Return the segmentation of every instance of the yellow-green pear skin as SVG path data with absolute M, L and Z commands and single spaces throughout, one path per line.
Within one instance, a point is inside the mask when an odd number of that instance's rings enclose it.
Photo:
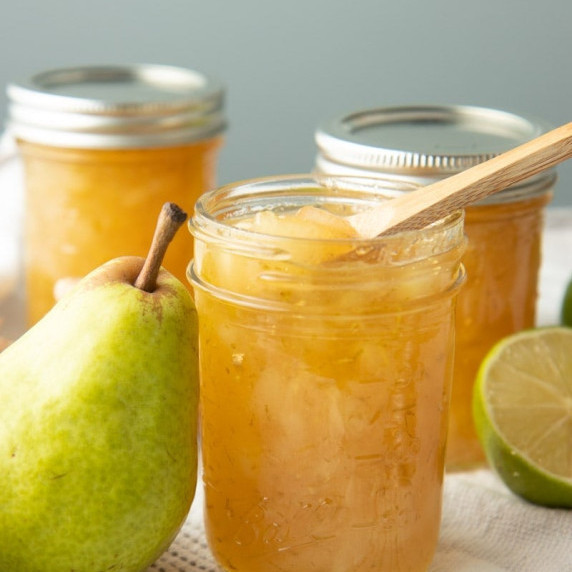
M 165 551 L 184 522 L 195 494 L 197 464 L 197 321 L 195 308 L 186 287 L 162 268 L 154 292 L 148 293 L 132 286 L 144 259 L 125 257 L 110 261 L 88 275 L 36 325 L 0 355 L 0 572 L 138 572 L 145 569 Z

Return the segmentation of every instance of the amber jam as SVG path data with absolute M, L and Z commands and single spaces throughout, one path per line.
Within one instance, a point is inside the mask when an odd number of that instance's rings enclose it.
M 23 155 L 26 179 L 25 264 L 28 316 L 29 322 L 33 323 L 43 316 L 54 303 L 55 287 L 61 279 L 80 278 L 107 260 L 122 255 L 146 256 L 161 206 L 166 201 L 175 202 L 190 213 L 199 194 L 215 185 L 215 158 L 222 140 L 218 138 L 183 146 L 147 149 L 117 150 L 62 149 L 20 141 L 20 147 Z M 192 240 L 183 233 L 178 233 L 168 250 L 164 262 L 166 268 L 186 283 L 185 272 L 192 250 Z
M 316 572 L 425 571 L 433 556 L 438 536 L 454 332 L 453 303 L 464 275 L 459 262 L 465 243 L 460 212 L 418 233 L 404 233 L 384 239 L 366 240 L 358 238 L 344 216 L 377 204 L 379 199 L 348 188 L 323 187 L 311 177 L 254 181 L 203 195 L 190 225 L 197 248 L 188 274 L 194 287 L 200 326 L 201 423 L 206 532 L 209 544 L 219 564 L 229 571 L 251 572 L 312 570 Z
M 450 417 L 450 431 L 447 449 L 447 464 L 452 468 L 468 468 L 486 461 L 471 418 L 473 385 L 479 365 L 491 347 L 504 336 L 535 326 L 538 274 L 541 261 L 541 241 L 543 225 L 543 208 L 549 200 L 551 194 L 545 193 L 540 196 L 506 203 L 473 206 L 465 210 L 465 230 L 469 244 L 462 260 L 467 272 L 467 280 L 458 298 L 456 324 L 457 351 L 455 360 Z

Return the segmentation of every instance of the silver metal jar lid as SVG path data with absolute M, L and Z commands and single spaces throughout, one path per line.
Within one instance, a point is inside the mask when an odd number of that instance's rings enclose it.
M 539 120 L 525 117 L 510 112 L 474 106 L 439 106 L 438 105 L 386 107 L 366 110 L 335 118 L 316 130 L 315 139 L 319 152 L 315 163 L 318 171 L 332 174 L 355 174 L 396 178 L 424 184 L 452 175 L 489 159 L 548 131 L 551 126 Z M 542 192 L 553 185 L 556 177 L 553 169 L 540 174 L 493 196 L 488 202 L 494 202 Z
M 15 138 L 51 146 L 81 148 L 128 148 L 176 145 L 212 137 L 225 129 L 225 121 L 223 113 L 224 93 L 221 84 L 215 79 L 195 71 L 177 67 L 148 64 L 122 66 L 92 66 L 57 69 L 43 72 L 23 81 L 9 84 L 7 91 L 9 100 L 7 128 Z

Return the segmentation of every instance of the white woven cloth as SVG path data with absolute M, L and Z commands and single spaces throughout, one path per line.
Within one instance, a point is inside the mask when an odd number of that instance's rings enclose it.
M 448 475 L 445 480 L 443 512 L 440 541 L 430 572 L 572 572 L 572 510 L 542 508 L 528 503 L 514 496 L 490 470 L 482 470 L 473 472 Z
M 471 472 L 450 474 L 445 478 L 441 532 L 436 554 L 428 572 L 572 572 L 572 510 L 550 509 L 529 504 L 512 494 L 490 469 Z M 572 209 L 548 209 L 543 248 L 543 263 L 540 277 L 538 309 L 538 325 L 557 324 L 565 286 L 572 275 Z M 207 546 L 202 521 L 202 495 L 199 489 L 188 519 L 171 547 L 149 570 L 155 572 L 220 572 Z

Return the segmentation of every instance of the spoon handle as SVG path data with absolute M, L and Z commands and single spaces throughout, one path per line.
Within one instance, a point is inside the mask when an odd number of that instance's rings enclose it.
M 568 123 L 478 165 L 425 187 L 403 195 L 369 211 L 354 215 L 349 219 L 361 236 L 369 238 L 398 231 L 419 229 L 455 211 L 506 188 L 572 157 L 572 123 Z

